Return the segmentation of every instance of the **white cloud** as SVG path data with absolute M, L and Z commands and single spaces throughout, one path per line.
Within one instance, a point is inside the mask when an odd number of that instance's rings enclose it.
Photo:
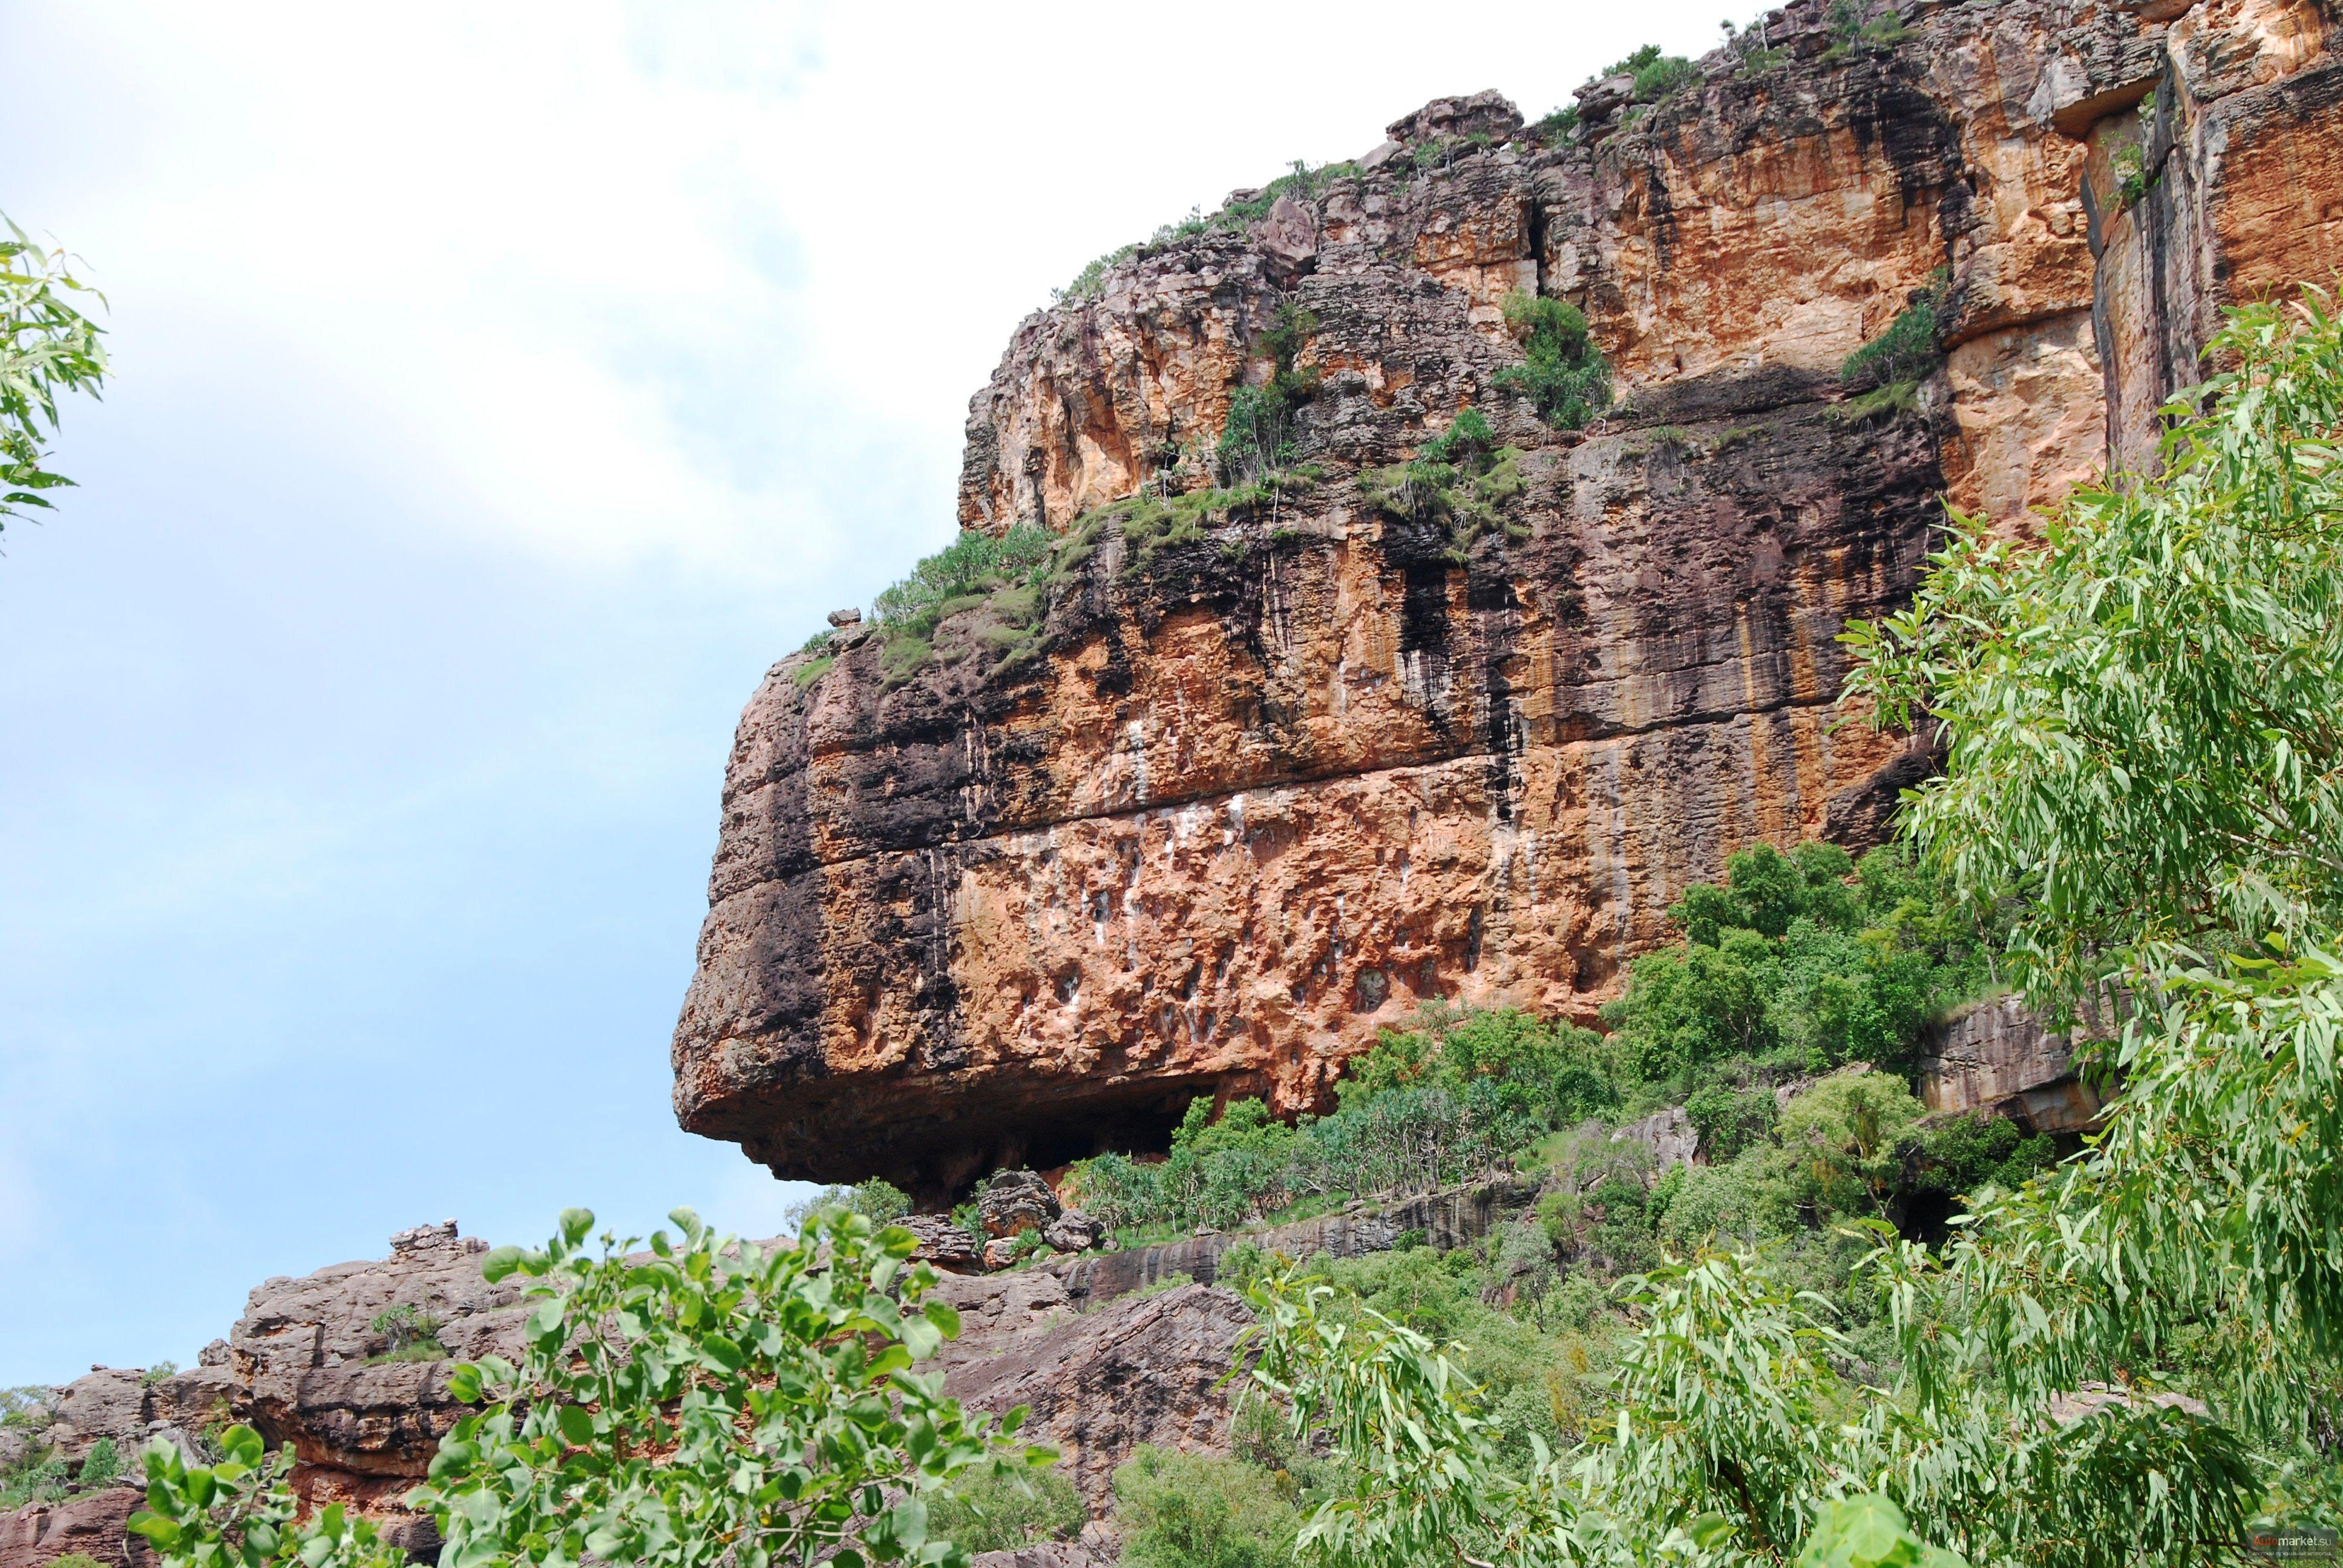
M 574 565 L 616 567 L 653 556 L 760 579 L 842 578 L 868 594 L 870 532 L 930 544 L 949 532 L 960 417 L 1018 317 L 1086 258 L 1301 156 L 1323 161 L 1364 150 L 1385 120 L 1437 92 L 1505 85 L 1534 113 L 1646 32 L 1696 49 L 1714 36 L 1686 0 L 1644 7 L 1632 20 L 1549 5 L 1495 6 L 1444 26 L 1416 7 L 1196 5 L 1170 26 L 1158 13 L 1058 3 L 1011 7 L 768 5 L 678 8 L 600 3 L 380 8 L 110 6 L 44 15 L 29 53 L 98 79 L 98 92 L 65 103 L 58 153 L 81 166 L 78 196 L 38 216 L 101 263 L 117 300 L 122 374 L 210 377 L 237 397 L 283 397 L 327 427 L 357 465 L 445 504 L 416 525 L 478 531 Z

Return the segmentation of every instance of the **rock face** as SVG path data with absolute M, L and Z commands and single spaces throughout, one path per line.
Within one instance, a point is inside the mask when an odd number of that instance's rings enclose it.
M 417 1562 L 433 1560 L 439 1543 L 427 1518 L 404 1510 L 398 1499 L 424 1479 L 440 1438 L 465 1412 L 446 1388 L 451 1360 L 370 1362 L 388 1347 L 377 1319 L 403 1305 L 438 1320 L 437 1340 L 455 1360 L 521 1353 L 521 1281 L 488 1285 L 479 1276 L 483 1243 L 460 1237 L 453 1221 L 400 1233 L 387 1260 L 337 1264 L 299 1279 L 273 1278 L 253 1292 L 245 1315 L 194 1371 L 152 1379 L 136 1370 L 100 1369 L 54 1393 L 51 1425 L 35 1436 L 75 1465 L 101 1437 L 114 1442 L 134 1477 L 138 1451 L 158 1435 L 200 1454 L 206 1433 L 244 1422 L 297 1454 L 292 1482 L 308 1507 L 341 1501 L 367 1513 Z M 952 1393 L 997 1413 L 1021 1402 L 1033 1407 L 1030 1431 L 1067 1449 L 1070 1469 L 1095 1513 L 1104 1510 L 1110 1476 L 1136 1443 L 1212 1444 L 1223 1435 L 1229 1406 L 1219 1384 L 1248 1312 L 1229 1292 L 1191 1287 L 1081 1314 L 1091 1293 L 1046 1268 L 985 1276 L 946 1276 L 939 1293 L 962 1312 L 962 1332 L 938 1357 Z M 155 1559 L 124 1523 L 145 1502 L 142 1489 L 124 1484 L 0 1514 L 0 1568 L 38 1568 L 64 1553 L 85 1552 L 111 1568 L 146 1568 Z
M 1235 1294 L 1202 1285 L 1184 1285 L 1154 1296 L 1126 1299 L 1078 1317 L 1063 1282 L 1043 1271 L 954 1282 L 991 1291 L 961 1292 L 981 1302 L 992 1292 L 1021 1297 L 988 1321 L 963 1306 L 963 1335 L 948 1362 L 947 1392 L 974 1408 L 1002 1412 L 1022 1404 L 1031 1410 L 1026 1431 L 1061 1450 L 1061 1463 L 1095 1513 L 1110 1503 L 1111 1473 L 1140 1442 L 1191 1449 L 1222 1446 L 1230 1411 L 1222 1383 L 1234 1360 L 1237 1337 L 1252 1319 Z
M 1990 1111 L 2013 1118 L 2031 1132 L 2081 1132 L 2095 1125 L 2101 1107 L 2100 1097 L 2072 1068 L 2073 1040 L 2071 1034 L 2053 1031 L 2016 997 L 2001 997 L 1967 1006 L 1931 1032 L 1917 1070 L 1920 1097 L 1932 1112 Z
M 1222 1257 L 1241 1240 L 1266 1252 L 1294 1259 L 1350 1258 L 1393 1250 L 1409 1232 L 1421 1232 L 1429 1245 L 1444 1251 L 1477 1242 L 1503 1224 L 1530 1213 L 1542 1189 L 1535 1180 L 1498 1171 L 1484 1181 L 1439 1191 L 1413 1195 L 1387 1204 L 1357 1201 L 1337 1214 L 1262 1230 L 1240 1237 L 1214 1231 L 1172 1242 L 1051 1261 L 1047 1270 L 1061 1280 L 1070 1301 L 1084 1310 L 1178 1276 L 1206 1285 L 1218 1280 Z
M 989 1170 L 1157 1141 L 1194 1096 L 1265 1093 L 1281 1112 L 1323 1105 L 1342 1060 L 1429 997 L 1587 1016 L 1635 954 L 1667 938 L 1666 905 L 1743 844 L 1824 835 L 1861 849 L 1930 755 L 1840 719 L 1841 626 L 1907 599 L 1946 498 L 2011 531 L 2103 464 L 2148 461 L 2158 402 L 2187 382 L 2221 305 L 2343 264 L 2343 136 L 2333 7 L 2308 0 L 1906 4 L 1906 35 L 1892 47 L 1844 46 L 1821 0 L 1801 0 L 1763 24 L 1774 65 L 1720 51 L 1691 88 L 1646 109 L 1609 103 L 1591 143 L 1541 146 L 1495 95 L 1443 100 L 1398 123 L 1359 166 L 1273 204 L 1255 221 L 1141 246 L 1091 292 L 1025 321 L 970 412 L 960 518 L 990 533 L 1035 524 L 1088 542 L 1033 604 L 971 603 L 936 630 L 930 657 L 860 624 L 775 667 L 747 708 L 729 769 L 709 912 L 673 1048 L 679 1118 L 792 1178 L 885 1177 L 932 1200 Z M 1296 363 L 1320 377 L 1292 437 L 1314 486 L 1153 536 L 1097 509 L 1128 497 L 1196 487 L 1237 391 L 1270 377 L 1272 329 L 1290 305 L 1315 317 Z M 1379 507 L 1362 476 L 1406 458 L 1469 407 L 1523 454 L 1503 522 L 1471 539 Z M 1616 369 L 1623 405 L 1584 434 L 1553 431 L 1498 377 L 1523 358 L 1500 307 L 1517 290 L 1579 302 Z M 1936 276 L 1943 366 L 1901 412 L 1865 424 L 1840 417 L 1839 366 Z

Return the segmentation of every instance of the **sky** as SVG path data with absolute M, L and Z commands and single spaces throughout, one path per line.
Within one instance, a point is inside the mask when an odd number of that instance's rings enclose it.
M 1696 55 L 1719 41 L 1719 0 L 1473 7 L 1187 3 L 1183 7 L 537 4 L 336 6 L 0 0 L 0 211 L 72 250 L 107 296 L 113 381 L 102 403 L 72 404 L 52 465 L 79 481 L 45 523 L 0 534 L 0 1386 L 65 1382 L 92 1367 L 193 1362 L 263 1279 L 384 1254 L 390 1231 L 448 1216 L 493 1241 L 540 1240 L 570 1203 L 638 1234 L 685 1202 L 732 1231 L 769 1235 L 802 1191 L 672 1122 L 667 1044 L 691 967 L 733 721 L 768 665 L 950 539 L 965 411 L 1020 320 L 1092 257 L 1286 167 L 1364 153 L 1385 124 L 1436 95 L 1499 87 L 1534 118 L 1642 42 Z

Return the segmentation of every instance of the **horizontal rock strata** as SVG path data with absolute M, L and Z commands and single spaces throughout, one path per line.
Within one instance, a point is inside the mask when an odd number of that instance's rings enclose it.
M 1265 1094 L 1282 1113 L 1323 1107 L 1342 1060 L 1431 997 L 1589 1017 L 1634 955 L 1669 938 L 1665 907 L 1741 845 L 1823 835 L 1862 849 L 1931 757 L 1843 719 L 1841 627 L 1906 601 L 1946 498 L 2012 531 L 2106 461 L 2148 461 L 2158 403 L 2188 381 L 2219 306 L 2343 262 L 2330 21 L 2308 0 L 1909 5 L 1900 44 L 1845 48 L 1817 0 L 1768 16 L 1766 60 L 1720 51 L 1695 86 L 1647 109 L 1589 100 L 1585 141 L 1544 146 L 1495 95 L 1443 101 L 1395 126 L 1375 154 L 1253 223 L 1141 246 L 1087 292 L 1025 322 L 971 410 L 960 515 L 974 528 L 1041 525 L 1086 542 L 1031 604 L 970 604 L 917 649 L 860 622 L 774 668 L 748 707 L 728 771 L 709 913 L 673 1048 L 679 1118 L 792 1178 L 887 1178 L 939 1199 L 989 1170 L 1155 1142 L 1195 1095 Z M 1099 513 L 1135 493 L 1195 487 L 1237 392 L 1270 376 L 1272 328 L 1295 306 L 1315 320 L 1296 364 L 1319 378 L 1293 435 L 1318 483 L 1167 538 Z M 1377 504 L 1374 471 L 1404 459 L 1470 407 L 1521 455 L 1503 523 L 1468 539 Z M 1500 307 L 1517 290 L 1574 300 L 1617 369 L 1622 405 L 1586 433 L 1554 431 L 1499 376 L 1522 358 Z M 1845 418 L 1839 364 L 1917 297 L 1935 298 L 1943 367 L 1879 418 Z

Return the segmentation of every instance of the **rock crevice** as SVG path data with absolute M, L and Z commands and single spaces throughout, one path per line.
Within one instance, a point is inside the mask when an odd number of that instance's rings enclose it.
M 1354 166 L 1289 193 L 1256 220 L 1139 246 L 1081 295 L 1025 321 L 970 411 L 960 519 L 990 533 L 1035 524 L 1082 542 L 1038 590 L 960 608 L 917 651 L 872 625 L 776 666 L 748 706 L 729 769 L 709 913 L 673 1048 L 679 1118 L 792 1178 L 887 1178 L 938 1200 L 990 1170 L 1159 1142 L 1193 1096 L 1264 1093 L 1282 1113 L 1324 1107 L 1342 1061 L 1429 998 L 1591 1018 L 1634 956 L 1670 938 L 1666 906 L 1743 845 L 1822 836 L 1865 848 L 1932 754 L 1844 719 L 1842 628 L 1907 603 L 1946 501 L 2010 533 L 2101 467 L 2151 461 L 2157 406 L 2188 380 L 2222 303 L 2323 275 L 2343 257 L 2328 14 L 2309 0 L 2208 0 L 2170 15 L 2092 0 L 1913 6 L 1894 45 L 1843 47 L 1819 0 L 1767 17 L 1775 65 L 1720 51 L 1684 91 L 1642 108 L 1589 99 L 1586 137 L 1546 146 L 1493 93 L 1427 105 Z M 1271 378 L 1270 334 L 1302 309 L 1312 326 L 1292 361 L 1315 385 L 1293 417 L 1293 485 L 1189 518 L 1137 504 L 1241 477 L 1206 473 L 1233 399 Z M 1616 373 L 1617 404 L 1585 431 L 1552 429 L 1504 375 L 1523 361 L 1502 307 L 1533 290 L 1580 305 Z M 1467 531 L 1390 502 L 1387 477 L 1470 407 L 1512 455 L 1492 523 Z M 1934 304 L 1943 364 L 1854 417 L 1840 365 L 1918 299 Z

